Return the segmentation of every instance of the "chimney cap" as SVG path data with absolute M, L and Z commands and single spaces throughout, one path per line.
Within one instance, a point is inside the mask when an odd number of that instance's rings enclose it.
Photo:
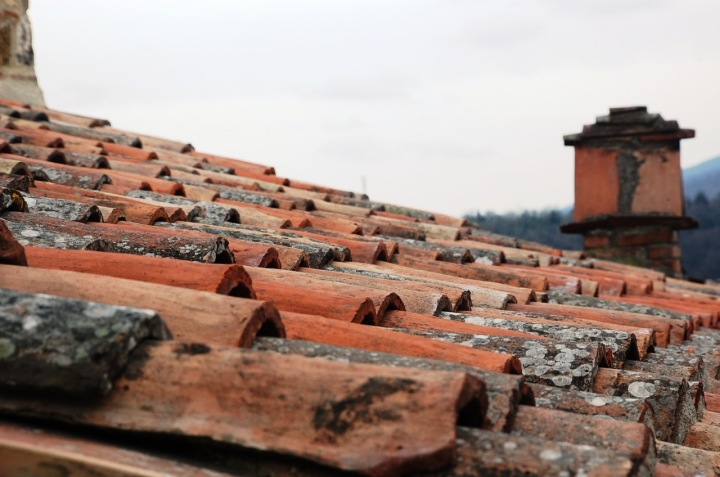
M 581 133 L 563 136 L 565 145 L 579 145 L 587 140 L 608 139 L 631 136 L 638 136 L 644 141 L 660 141 L 677 140 L 695 137 L 695 131 L 691 129 L 681 129 L 675 120 L 664 120 L 660 114 L 648 113 L 645 106 L 611 107 L 608 115 L 596 117 L 596 123 L 584 126 Z

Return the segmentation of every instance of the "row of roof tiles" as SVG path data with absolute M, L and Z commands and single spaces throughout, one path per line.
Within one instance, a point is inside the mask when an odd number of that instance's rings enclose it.
M 487 232 L 459 218 L 373 201 L 362 195 L 279 177 L 271 167 L 199 152 L 188 144 L 113 129 L 109 122 L 0 100 L 0 447 L 0 475 L 41 475 L 51 468 L 72 475 L 338 475 L 345 472 L 372 475 L 714 475 L 720 472 L 720 365 L 718 320 L 720 287 L 670 279 L 659 272 L 600 260 L 587 260 L 582 254 Z

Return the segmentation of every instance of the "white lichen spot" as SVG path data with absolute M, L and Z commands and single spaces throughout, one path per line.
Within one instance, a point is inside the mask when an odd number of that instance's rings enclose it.
M 110 330 L 106 327 L 98 327 L 97 329 L 96 327 L 94 333 L 97 338 L 101 338 L 107 336 L 110 332 Z
M 12 356 L 16 348 L 14 344 L 9 339 L 5 338 L 0 338 L 0 359 L 4 359 Z
M 547 449 L 540 452 L 539 456 L 541 460 L 555 461 L 561 458 L 563 454 L 559 451 L 551 449 Z
M 88 357 L 88 353 L 86 349 L 83 347 L 81 347 L 76 350 L 75 356 L 75 360 L 78 361 L 84 359 Z
M 597 407 L 601 407 L 606 405 L 607 404 L 603 398 L 598 396 L 587 402 L 591 405 Z
M 511 451 L 517 449 L 517 445 L 515 442 L 509 441 L 505 443 L 504 442 L 503 449 L 507 451 Z
M 93 318 L 109 318 L 113 317 L 115 313 L 115 309 L 106 305 L 99 304 L 95 303 L 88 303 L 88 304 L 83 311 L 83 313 L 86 317 Z
M 544 357 L 545 354 L 547 354 L 547 349 L 540 347 L 538 348 L 534 347 L 525 351 L 525 356 L 530 357 Z
M 572 379 L 570 377 L 566 376 L 556 376 L 552 378 L 552 381 L 555 386 L 561 387 L 568 386 L 572 383 Z
M 26 246 L 30 245 L 30 243 L 29 241 L 24 239 L 21 239 L 17 242 L 21 245 Z
M 467 316 L 469 317 L 465 317 L 464 322 L 469 324 L 480 325 L 485 325 L 486 321 L 484 318 L 478 317 L 473 317 Z
M 563 353 L 560 353 L 555 356 L 555 361 L 564 362 L 573 362 L 575 358 L 573 354 L 569 353 Z
M 38 237 L 40 234 L 40 232 L 30 229 L 25 229 L 20 232 L 20 236 L 21 235 L 25 237 Z
M 542 365 L 537 365 L 539 366 L 535 366 L 535 373 L 533 373 L 537 376 L 541 376 L 545 374 L 551 370 L 552 369 L 548 366 Z
M 22 318 L 22 326 L 24 331 L 31 332 L 35 331 L 35 330 L 41 322 L 40 316 L 32 315 L 27 315 Z
M 634 396 L 640 398 L 646 398 L 651 396 L 655 393 L 656 389 L 653 384 L 639 381 L 631 383 L 628 387 L 628 392 Z
M 578 358 L 582 359 L 587 357 L 590 356 L 590 352 L 582 350 L 574 350 L 574 355 Z
M 591 373 L 592 369 L 592 366 L 588 364 L 582 364 L 577 368 L 572 371 L 573 376 L 580 377 L 585 376 Z
M 65 366 L 69 366 L 72 362 L 71 358 L 65 355 L 53 354 L 48 357 L 48 362 L 57 364 L 57 365 L 65 367 Z

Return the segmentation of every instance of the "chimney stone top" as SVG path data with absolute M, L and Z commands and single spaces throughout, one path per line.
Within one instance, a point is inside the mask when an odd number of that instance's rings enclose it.
M 673 120 L 664 120 L 660 114 L 647 112 L 647 106 L 633 106 L 631 107 L 623 107 L 611 108 L 608 115 L 597 117 L 595 123 L 591 125 L 585 125 L 581 133 L 563 136 L 565 145 L 576 146 L 581 146 L 585 143 L 593 143 L 635 136 L 644 143 L 656 141 L 679 141 L 680 139 L 691 138 L 695 136 L 695 131 L 691 129 L 681 129 L 677 121 Z

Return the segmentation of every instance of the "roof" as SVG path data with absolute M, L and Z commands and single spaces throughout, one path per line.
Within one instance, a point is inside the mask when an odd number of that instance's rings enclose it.
M 0 99 L 0 475 L 43 475 L 49 468 L 68 475 L 278 475 L 582 475 L 673 476 L 720 472 L 720 363 L 718 322 L 720 286 L 677 280 L 656 271 L 586 257 L 582 254 L 487 232 L 460 218 L 370 200 L 365 195 L 279 177 L 273 167 L 197 151 L 189 144 L 113 129 L 108 122 Z M 666 130 L 669 123 L 639 108 L 617 111 L 601 121 L 616 134 L 628 124 Z

